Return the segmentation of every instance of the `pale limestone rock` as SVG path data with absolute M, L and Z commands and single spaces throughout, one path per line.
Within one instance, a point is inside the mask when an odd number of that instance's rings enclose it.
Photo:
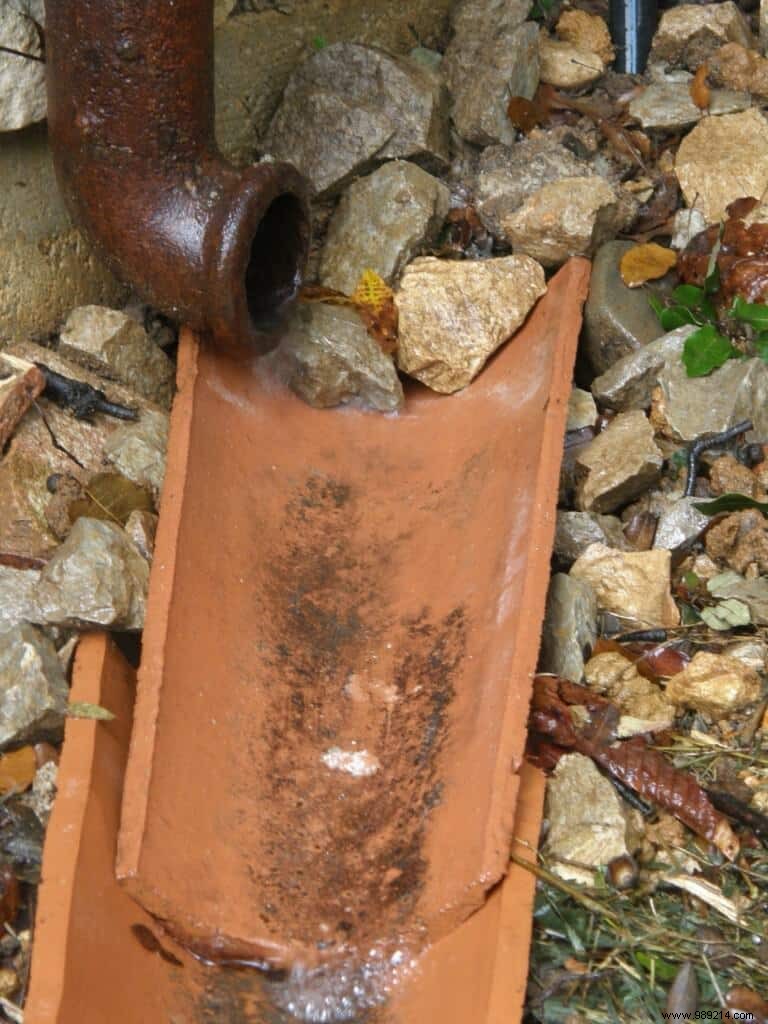
M 620 799 L 610 781 L 599 771 L 589 757 L 575 753 L 562 756 L 547 784 L 546 812 L 549 828 L 544 846 L 547 856 L 554 861 L 553 868 L 561 877 L 580 881 L 591 880 L 591 871 L 585 876 L 583 867 L 598 867 L 627 852 L 626 835 L 627 823 Z M 566 862 L 574 862 L 573 868 Z
M 40 610 L 41 621 L 56 625 L 79 627 L 100 626 L 123 630 L 140 630 L 143 625 L 150 567 L 119 526 L 110 522 L 82 517 L 75 522 L 67 538 L 56 551 L 42 572 L 35 596 Z
M 668 361 L 679 362 L 686 337 L 696 329 L 693 325 L 684 325 L 640 347 L 619 359 L 602 374 L 594 379 L 591 386 L 593 395 L 601 407 L 621 411 L 636 409 L 647 409 L 651 404 L 653 390 L 656 386 L 661 372 Z
M 660 511 L 653 546 L 657 548 L 675 551 L 688 545 L 698 538 L 710 523 L 710 518 L 696 509 L 695 504 L 701 499 L 680 497 L 666 503 L 665 507 Z
M 68 697 L 68 686 L 53 644 L 38 630 L 26 623 L 0 632 L 0 750 L 10 745 L 43 739 L 52 734 L 61 734 Z
M 735 199 L 746 196 L 761 197 L 768 186 L 768 122 L 756 108 L 739 113 L 703 118 L 681 142 L 675 160 L 675 169 L 686 203 L 699 209 L 709 224 L 725 218 L 726 207 Z
M 566 425 L 566 431 L 579 430 L 585 427 L 593 427 L 598 415 L 597 409 L 594 399 L 590 393 L 574 386 L 569 397 Z
M 694 236 L 704 230 L 707 225 L 706 219 L 697 208 L 681 209 L 676 212 L 673 219 L 673 233 L 670 243 L 670 247 L 676 250 L 683 250 L 689 243 Z
M 293 71 L 315 49 L 319 38 L 331 43 L 345 41 L 376 46 L 394 55 L 407 55 L 413 47 L 415 36 L 431 46 L 445 35 L 453 0 L 411 0 L 406 6 L 399 0 L 357 0 L 353 3 L 323 0 L 285 0 L 272 3 L 261 0 L 256 5 L 238 3 L 238 14 L 221 23 L 215 34 L 215 76 L 216 137 L 224 153 L 239 164 L 251 164 L 262 136 L 267 129 Z M 242 11 L 244 6 L 255 6 L 255 10 Z
M 671 678 L 667 685 L 666 696 L 673 704 L 699 711 L 716 720 L 723 718 L 756 702 L 762 694 L 763 689 L 759 674 L 741 659 L 727 655 L 699 651 L 684 670 Z
M 511 146 L 503 145 L 489 146 L 480 154 L 474 191 L 478 215 L 486 228 L 495 235 L 507 241 L 503 223 L 517 211 L 526 199 L 545 185 L 563 178 L 589 176 L 592 172 L 588 162 L 575 156 L 571 151 L 547 134 L 534 137 L 525 137 Z
M 44 131 L 40 126 L 3 135 L 0 147 L 0 314 L 0 340 L 47 336 L 58 329 L 61 321 L 73 307 L 89 303 L 119 304 L 125 296 L 125 288 L 117 283 L 96 256 L 93 247 L 71 223 L 56 182 L 51 154 Z
M 36 570 L 24 570 L 6 566 L 0 566 L 0 631 L 28 621 L 36 621 L 38 617 L 35 595 L 40 573 Z
M 275 362 L 293 390 L 311 405 L 321 408 L 331 407 L 355 400 L 381 412 L 396 412 L 403 404 L 403 390 L 391 356 L 386 354 L 371 336 L 354 310 L 320 303 L 297 306 L 279 351 L 274 355 Z
M 665 697 L 661 688 L 642 676 L 633 663 L 617 652 L 605 652 L 591 657 L 584 669 L 585 682 L 592 689 L 611 700 L 622 712 L 617 731 L 620 738 L 641 733 L 659 731 L 670 727 L 675 717 L 675 708 Z
M 349 43 L 337 43 L 316 52 L 293 73 L 265 138 L 264 147 L 272 158 L 292 162 L 309 180 L 320 197 L 337 193 L 353 176 L 371 168 L 378 161 L 400 157 L 443 165 L 448 159 L 446 99 L 440 79 L 425 68 L 406 59 L 395 58 L 375 48 Z
M 165 407 L 169 407 L 173 388 L 174 364 L 157 345 L 151 341 L 143 327 L 123 312 L 101 306 L 91 305 L 77 308 L 69 315 L 61 332 L 59 348 L 61 353 L 106 376 L 116 379 L 140 395 Z
M 573 255 L 591 255 L 599 245 L 615 232 L 622 216 L 617 193 L 603 178 L 597 176 L 564 178 L 544 186 L 528 198 L 518 210 L 502 222 L 505 234 L 516 251 L 530 255 L 547 267 L 557 266 Z
M 629 105 L 629 113 L 639 121 L 644 129 L 656 129 L 673 130 L 687 127 L 699 121 L 705 116 L 715 116 L 743 111 L 751 107 L 752 98 L 749 92 L 720 89 L 711 90 L 710 105 L 705 112 L 698 108 L 691 99 L 689 83 L 678 83 L 660 84 L 655 83 L 647 86 L 640 95 L 633 98 Z
M 658 385 L 652 393 L 651 420 L 657 432 L 673 440 L 692 441 L 705 432 L 719 432 L 749 418 L 754 424 L 754 433 L 749 438 L 761 439 L 768 436 L 768 367 L 761 359 L 730 360 L 707 376 L 695 378 L 688 377 L 682 361 L 670 357 L 658 374 Z
M 0 131 L 13 131 L 44 119 L 46 115 L 45 65 L 43 61 L 29 59 L 10 53 L 0 51 Z M 20 11 L 6 4 L 0 8 L 0 45 L 23 53 L 41 57 L 42 53 L 40 42 L 34 23 Z
M 515 142 L 516 133 L 505 111 L 509 96 L 533 97 L 539 81 L 538 26 L 533 22 L 524 22 L 531 3 L 525 0 L 464 0 L 456 9 L 453 19 L 453 38 L 446 51 L 442 66 L 452 97 L 452 118 L 457 131 L 467 141 L 480 145 Z
M 615 55 L 610 33 L 606 22 L 599 16 L 577 9 L 568 9 L 561 14 L 556 25 L 556 33 L 559 38 L 580 48 L 597 54 L 605 64 L 612 62 Z
M 330 222 L 321 260 L 320 278 L 323 285 L 351 295 L 364 269 L 372 269 L 388 282 L 394 281 L 410 258 L 422 247 L 434 241 L 448 212 L 451 194 L 446 186 L 414 164 L 402 161 L 392 161 L 352 184 L 342 197 Z
M 149 488 L 157 500 L 161 492 L 164 478 L 169 425 L 169 415 L 158 410 L 143 409 L 138 421 L 123 424 L 113 431 L 105 441 L 103 452 L 105 460 L 124 476 L 141 486 Z
M 736 42 L 748 48 L 754 45 L 754 38 L 745 17 L 732 0 L 721 3 L 679 5 L 667 10 L 662 15 L 652 45 L 650 56 L 651 61 L 669 64 L 681 64 L 694 71 L 723 45 L 730 42 Z
M 605 429 L 579 451 L 576 457 L 576 505 L 579 510 L 605 513 L 613 511 L 640 495 L 660 477 L 663 460 L 662 451 L 655 445 L 653 430 L 642 410 L 618 414 Z
M 764 673 L 768 662 L 768 647 L 763 640 L 748 638 L 728 645 L 723 653 L 742 662 L 754 671 Z
M 153 555 L 155 538 L 158 520 L 158 516 L 146 510 L 135 509 L 129 516 L 125 524 L 125 533 L 143 557 L 150 563 Z
M 577 578 L 587 580 L 595 589 L 599 608 L 625 618 L 641 627 L 670 627 L 679 624 L 679 612 L 670 592 L 670 575 L 671 557 L 668 551 L 658 549 L 639 552 L 626 552 L 609 548 L 596 542 L 584 552 L 571 568 L 571 574 Z
M 597 636 L 597 604 L 594 590 L 588 582 L 558 572 L 551 579 L 548 594 L 539 665 L 541 671 L 553 673 L 576 682 L 581 682 L 584 666 L 584 651 L 592 648 Z
M 563 89 L 579 88 L 593 83 L 605 73 L 606 65 L 597 53 L 582 48 L 570 42 L 551 38 L 543 30 L 539 38 L 540 80 L 546 84 Z
M 237 0 L 214 0 L 214 28 L 217 28 L 227 20 L 237 4 Z
M 727 43 L 712 56 L 708 63 L 710 80 L 729 89 L 748 92 L 758 99 L 768 98 L 768 59 L 756 51 L 745 47 L 738 43 Z
M 556 518 L 556 525 L 553 551 L 558 564 L 568 567 L 593 543 L 602 543 L 609 547 L 622 549 L 626 546 L 621 522 L 617 517 L 582 511 L 558 510 Z
M 397 358 L 400 369 L 437 391 L 452 393 L 466 386 L 479 373 L 489 356 L 517 330 L 546 286 L 542 267 L 528 256 L 514 255 L 495 259 L 454 261 L 425 257 L 414 260 L 405 270 L 396 297 L 399 314 L 399 343 Z

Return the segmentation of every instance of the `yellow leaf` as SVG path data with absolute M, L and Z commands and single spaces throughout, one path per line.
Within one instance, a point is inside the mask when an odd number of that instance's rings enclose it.
M 677 254 L 672 250 L 652 242 L 635 246 L 623 254 L 620 263 L 620 272 L 623 282 L 629 287 L 637 287 L 648 281 L 662 277 L 677 263 Z
M 374 313 L 380 312 L 385 305 L 394 300 L 394 293 L 380 276 L 375 271 L 365 268 L 350 298 L 353 303 L 358 306 L 365 306 L 371 308 Z
M 375 271 L 366 268 L 362 274 L 350 299 L 364 322 L 369 333 L 379 345 L 385 353 L 391 353 L 397 348 L 398 328 L 398 312 L 393 291 Z

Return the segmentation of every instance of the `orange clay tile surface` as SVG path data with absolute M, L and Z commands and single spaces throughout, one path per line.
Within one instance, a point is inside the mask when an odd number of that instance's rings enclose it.
M 307 407 L 249 358 L 236 361 L 184 334 L 125 790 L 117 854 L 117 874 L 143 911 L 105 880 L 124 917 L 121 939 L 159 979 L 141 998 L 161 1000 L 143 1016 L 108 1016 L 118 1024 L 306 1020 L 422 1021 L 441 1003 L 441 1021 L 513 1021 L 519 1013 L 530 922 L 531 881 L 518 869 L 487 899 L 506 869 L 520 781 L 527 712 L 547 582 L 566 408 L 589 264 L 573 259 L 555 277 L 525 326 L 466 390 L 448 398 L 409 386 L 403 413 L 387 417 L 351 409 L 320 411 Z M 114 826 L 97 841 L 83 836 L 67 878 L 58 882 L 50 850 L 80 833 L 70 822 L 62 839 L 60 801 L 51 828 L 36 950 L 50 927 L 77 934 L 90 905 L 84 877 L 69 896 L 64 891 L 83 858 L 100 856 L 108 864 Z M 49 970 L 36 952 L 30 1021 L 87 1022 L 101 1017 L 36 1016 Z M 144 948 L 124 915 L 152 930 L 183 968 Z M 109 731 L 92 738 L 80 781 L 81 813 L 92 806 L 87 771 Z M 46 891 L 56 884 L 72 919 L 45 924 Z M 200 966 L 189 952 L 219 962 L 270 966 L 273 980 L 260 985 L 257 970 Z
M 134 691 L 134 673 L 105 635 L 85 636 L 78 650 L 72 698 L 109 706 L 118 716 L 111 724 L 70 719 L 60 766 L 60 789 L 46 842 L 29 993 L 25 1011 L 25 1024 L 288 1024 L 293 1019 L 275 1008 L 274 988 L 280 996 L 282 983 L 264 981 L 258 972 L 202 966 L 176 945 L 151 918 L 135 904 L 114 879 L 114 859 Z M 430 1020 L 448 1024 L 513 1024 L 520 1019 L 526 979 L 534 888 L 533 876 L 515 865 L 480 910 L 449 935 L 425 951 L 414 970 L 392 991 L 390 999 L 364 1018 L 366 1024 L 422 1024 Z M 530 766 L 523 765 L 515 825 L 516 849 L 524 852 L 537 842 L 543 798 L 543 776 Z M 157 950 L 148 949 L 148 933 L 156 938 Z

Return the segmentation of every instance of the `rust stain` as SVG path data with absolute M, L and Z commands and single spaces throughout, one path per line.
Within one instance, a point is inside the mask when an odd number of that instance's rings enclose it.
M 397 933 L 415 906 L 428 868 L 422 845 L 428 818 L 440 801 L 443 787 L 438 756 L 447 738 L 447 712 L 466 649 L 466 611 L 459 606 L 435 621 L 427 607 L 415 615 L 398 615 L 388 585 L 392 553 L 385 544 L 358 542 L 356 526 L 365 512 L 363 498 L 343 481 L 313 474 L 285 505 L 285 547 L 273 555 L 266 597 L 272 610 L 273 684 L 264 718 L 264 737 L 252 745 L 267 775 L 270 816 L 265 819 L 261 850 L 262 919 L 275 931 L 325 953 Z M 356 756 L 360 774 L 329 768 L 328 761 Z

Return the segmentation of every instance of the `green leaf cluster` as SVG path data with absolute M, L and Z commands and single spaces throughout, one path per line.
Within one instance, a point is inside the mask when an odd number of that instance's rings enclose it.
M 748 302 L 737 296 L 723 315 L 719 316 L 712 297 L 720 282 L 716 266 L 707 277 L 703 287 L 687 284 L 680 285 L 673 290 L 669 301 L 665 303 L 656 295 L 649 295 L 649 302 L 666 332 L 685 325 L 692 325 L 697 328 L 686 339 L 683 350 L 682 359 L 689 377 L 705 376 L 732 358 L 743 358 L 745 353 L 733 344 L 732 335 L 744 335 L 757 356 L 768 363 L 768 305 Z

